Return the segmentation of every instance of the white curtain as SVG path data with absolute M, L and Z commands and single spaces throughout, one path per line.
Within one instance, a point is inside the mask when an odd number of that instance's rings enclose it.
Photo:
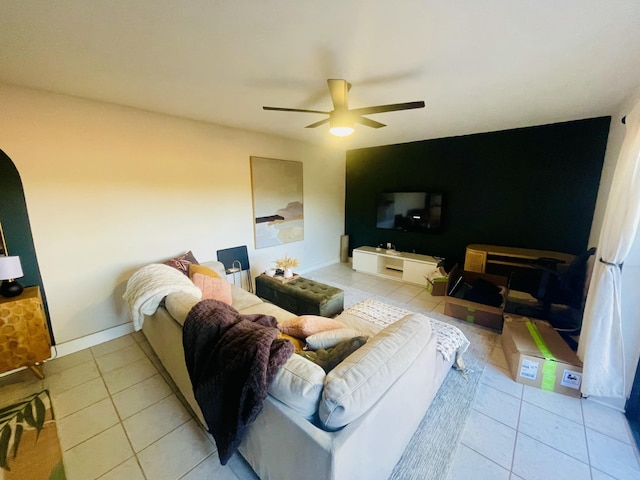
M 586 304 L 578 351 L 578 356 L 584 361 L 582 389 L 582 394 L 625 399 L 627 393 L 625 382 L 626 373 L 624 347 L 622 333 L 621 302 L 621 266 L 627 256 L 634 240 L 640 218 L 640 101 L 626 117 L 626 132 L 615 170 L 605 214 Z

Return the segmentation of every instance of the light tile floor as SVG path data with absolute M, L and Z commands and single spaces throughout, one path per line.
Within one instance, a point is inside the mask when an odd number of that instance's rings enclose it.
M 225 466 L 220 465 L 213 441 L 197 423 L 142 333 L 138 332 L 46 363 L 44 380 L 38 380 L 27 370 L 0 377 L 0 404 L 6 404 L 45 388 L 51 392 L 68 480 L 194 480 L 209 479 L 232 480 L 258 478 L 238 454 Z M 621 413 L 591 401 L 548 392 L 516 383 L 510 378 L 497 334 L 452 319 L 472 340 L 477 334 L 493 338 L 494 346 L 448 476 L 449 480 L 508 480 L 566 479 L 617 480 L 640 479 L 640 468 L 625 418 Z M 345 291 L 345 307 L 364 300 L 371 294 L 387 297 L 390 302 L 418 312 L 443 312 L 442 298 L 430 296 L 423 288 L 356 272 L 345 263 L 305 273 L 306 277 L 351 287 Z M 301 480 L 316 479 L 301 472 Z

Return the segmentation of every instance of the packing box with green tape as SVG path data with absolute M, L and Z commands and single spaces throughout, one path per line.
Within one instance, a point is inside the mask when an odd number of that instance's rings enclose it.
M 550 391 L 579 397 L 582 377 L 582 364 L 578 357 L 557 332 L 548 322 L 522 317 L 505 315 L 505 321 L 501 339 L 503 350 L 513 378 L 517 382 Z
M 444 296 L 446 292 L 446 289 L 448 278 L 444 277 L 443 278 L 427 279 L 426 290 L 433 296 Z
M 434 296 L 445 296 L 448 279 L 448 275 L 446 271 L 443 266 L 439 266 L 437 269 L 433 270 L 427 275 L 424 276 L 427 282 L 426 287 L 427 292 Z
M 455 268 L 449 274 L 446 292 L 444 314 L 500 332 L 503 325 L 503 311 L 507 292 L 508 278 L 503 276 L 476 272 L 465 271 Z M 497 300 L 490 304 L 469 300 L 471 298 L 482 300 L 485 295 L 469 295 L 473 288 L 487 293 L 486 298 L 490 300 Z M 491 288 L 495 288 L 498 293 L 492 293 Z

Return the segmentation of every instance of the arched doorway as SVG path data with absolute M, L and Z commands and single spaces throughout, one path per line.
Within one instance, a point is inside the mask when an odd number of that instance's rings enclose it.
M 34 245 L 32 235 L 21 178 L 13 162 L 4 152 L 0 149 L 0 221 L 4 235 L 8 255 L 19 255 L 24 275 L 19 282 L 26 286 L 39 286 L 44 304 L 52 345 L 56 345 L 50 320 L 45 290 L 41 277 Z

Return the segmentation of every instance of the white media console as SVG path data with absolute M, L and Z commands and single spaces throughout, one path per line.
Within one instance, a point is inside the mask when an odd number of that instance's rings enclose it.
M 399 280 L 420 285 L 427 285 L 426 277 L 437 268 L 441 260 L 435 258 L 431 256 L 397 251 L 365 246 L 353 249 L 352 260 L 353 261 L 352 268 L 357 271 L 361 272 Z

